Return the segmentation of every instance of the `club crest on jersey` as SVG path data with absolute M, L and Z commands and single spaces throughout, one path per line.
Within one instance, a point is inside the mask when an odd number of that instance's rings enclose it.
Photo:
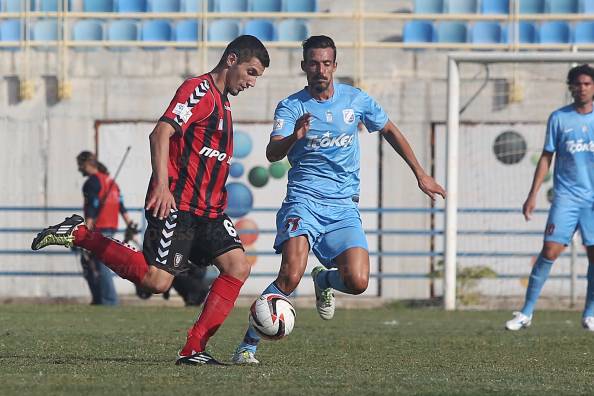
M 274 131 L 282 129 L 284 125 L 284 119 L 275 119 L 273 125 L 273 129 Z
M 174 257 L 174 267 L 179 267 L 181 263 L 183 256 L 182 254 L 178 253 L 176 253 Z
M 175 107 L 172 112 L 177 115 L 182 119 L 184 123 L 188 121 L 192 114 L 191 110 L 192 109 L 188 107 L 186 103 L 177 103 Z
M 353 124 L 355 120 L 355 114 L 353 109 L 345 109 L 342 111 L 343 115 L 343 119 L 346 124 Z

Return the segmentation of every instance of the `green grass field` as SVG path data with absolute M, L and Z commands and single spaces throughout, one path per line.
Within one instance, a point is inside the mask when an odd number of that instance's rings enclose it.
M 111 394 L 174 395 L 262 395 L 399 394 L 594 394 L 594 335 L 581 329 L 578 312 L 539 312 L 530 330 L 514 333 L 503 331 L 503 322 L 510 317 L 510 312 L 462 312 L 448 313 L 435 309 L 412 310 L 393 307 L 365 310 L 338 310 L 334 321 L 325 322 L 318 318 L 314 310 L 298 309 L 297 325 L 292 335 L 284 341 L 262 343 L 258 356 L 263 363 L 256 367 L 191 367 L 174 365 L 176 353 L 183 343 L 186 329 L 192 324 L 197 312 L 190 308 L 148 307 L 131 306 L 112 309 L 78 305 L 5 305 L 0 308 L 0 395 L 66 394 L 79 395 Z M 211 341 L 210 349 L 215 357 L 228 362 L 237 342 L 244 333 L 247 307 L 238 307 Z

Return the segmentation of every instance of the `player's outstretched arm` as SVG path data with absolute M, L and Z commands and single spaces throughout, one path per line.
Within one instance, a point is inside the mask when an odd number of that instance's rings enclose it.
M 175 132 L 174 128 L 166 122 L 159 121 L 149 137 L 151 153 L 151 161 L 153 173 L 153 182 L 155 183 L 149 194 L 145 207 L 148 211 L 152 209 L 153 216 L 163 219 L 168 216 L 172 208 L 177 210 L 174 198 L 169 189 L 168 172 L 169 146 L 169 139 Z
M 531 219 L 532 213 L 536 206 L 536 197 L 539 190 L 550 168 L 552 161 L 553 153 L 545 151 L 543 151 L 539 160 L 536 167 L 530 191 L 524 203 L 522 208 L 523 214 L 527 222 Z
M 311 116 L 308 112 L 296 120 L 293 134 L 285 137 L 281 136 L 273 136 L 266 148 L 266 156 L 269 161 L 274 162 L 282 160 L 288 153 L 295 143 L 299 140 L 305 137 L 310 126 Z
M 426 174 L 426 173 L 419 163 L 409 143 L 401 132 L 392 121 L 389 120 L 380 132 L 383 136 L 394 149 L 405 161 L 409 166 L 417 179 L 418 185 L 421 190 L 433 200 L 436 198 L 436 194 L 442 196 L 442 198 L 446 198 L 446 192 L 432 177 Z

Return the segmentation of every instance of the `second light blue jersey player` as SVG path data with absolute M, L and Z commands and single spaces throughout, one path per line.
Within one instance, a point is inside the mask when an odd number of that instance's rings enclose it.
M 339 205 L 358 200 L 359 186 L 360 150 L 358 132 L 360 121 L 364 124 L 368 131 L 378 131 L 386 125 L 389 118 L 379 104 L 363 91 L 345 84 L 334 83 L 334 94 L 329 100 L 319 101 L 313 98 L 306 88 L 280 102 L 275 112 L 273 130 L 271 136 L 288 136 L 293 133 L 297 119 L 307 113 L 311 114 L 310 128 L 305 138 L 295 143 L 287 157 L 292 167 L 289 172 L 289 179 L 287 187 L 287 198 L 304 197 L 308 199 L 321 200 L 330 205 Z
M 569 243 L 576 229 L 579 228 L 583 241 L 586 246 L 594 245 L 594 117 L 593 113 L 580 114 L 576 111 L 574 105 L 569 105 L 554 111 L 549 118 L 545 142 L 543 150 L 550 153 L 556 153 L 554 172 L 554 199 L 549 214 L 545 231 L 545 241 L 556 242 L 565 245 Z
M 590 261 L 587 274 L 588 286 L 582 320 L 583 327 L 590 331 L 594 331 L 594 115 L 593 108 L 594 86 L 594 69 L 587 65 L 581 65 L 571 69 L 567 76 L 567 83 L 574 102 L 555 111 L 549 116 L 544 147 L 536 168 L 529 194 L 523 206 L 523 214 L 528 221 L 536 205 L 537 193 L 545 178 L 555 156 L 554 179 L 554 197 L 549 213 L 545 229 L 543 247 L 535 262 L 530 275 L 524 305 L 520 312 L 514 312 L 514 318 L 506 322 L 506 329 L 515 331 L 530 326 L 537 300 L 554 262 L 570 242 L 575 232 L 579 229 Z

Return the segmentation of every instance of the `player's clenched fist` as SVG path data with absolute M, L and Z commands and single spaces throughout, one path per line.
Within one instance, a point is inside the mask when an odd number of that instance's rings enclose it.
M 309 130 L 310 126 L 311 119 L 311 115 L 310 113 L 306 113 L 303 115 L 296 121 L 294 130 L 293 134 L 297 140 L 304 138 Z

